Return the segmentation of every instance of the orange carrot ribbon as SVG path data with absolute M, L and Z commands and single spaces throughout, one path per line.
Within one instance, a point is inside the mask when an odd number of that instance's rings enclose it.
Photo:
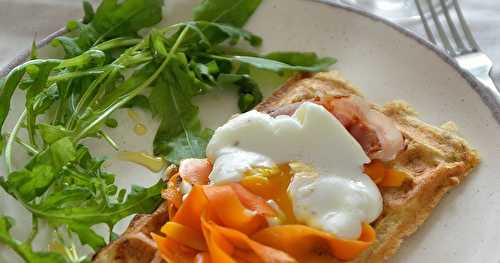
M 346 240 L 337 238 L 333 235 L 304 225 L 284 225 L 274 226 L 263 229 L 252 236 L 252 239 L 262 244 L 278 249 L 287 253 L 295 258 L 300 262 L 307 262 L 307 259 L 317 258 L 321 258 L 321 254 L 330 254 L 339 259 L 344 260 L 350 260 L 354 258 L 370 246 L 376 237 L 375 232 L 369 224 L 363 224 L 361 237 L 357 240 Z
M 166 236 L 152 235 L 157 244 L 162 257 L 169 262 L 178 263 L 190 262 L 203 263 L 219 262 L 224 263 L 240 262 L 261 263 L 328 262 L 332 256 L 342 260 L 353 259 L 367 248 L 375 239 L 375 232 L 368 223 L 363 225 L 361 237 L 357 240 L 346 240 L 340 239 L 328 233 L 303 225 L 282 225 L 269 227 L 266 218 L 276 216 L 275 210 L 261 197 L 248 190 L 243 185 L 234 183 L 222 186 L 207 186 L 211 165 L 207 160 L 189 159 L 182 162 L 178 173 L 169 180 L 167 189 L 163 192 L 163 196 L 169 201 L 169 213 L 171 220 L 162 227 L 161 232 Z M 379 176 L 383 174 L 378 183 L 396 184 L 398 180 L 388 179 L 386 168 L 377 163 L 372 163 L 364 169 L 371 176 Z M 191 191 L 183 202 L 180 188 L 181 178 L 194 185 Z
M 364 166 L 364 173 L 371 177 L 374 182 L 378 185 L 382 187 L 398 187 L 402 185 L 407 178 L 406 174 L 402 172 L 392 168 L 388 167 L 382 162 L 378 160 L 373 160 L 372 162 Z
M 288 262 L 302 262 L 306 259 L 318 257 L 318 248 L 324 248 L 326 253 L 339 259 L 346 260 L 354 258 L 367 248 L 375 239 L 375 231 L 367 224 L 363 225 L 362 235 L 359 240 L 344 240 L 336 238 L 332 235 L 304 225 L 283 225 L 269 227 L 266 221 L 266 216 L 275 215 L 273 211 L 262 198 L 250 192 L 237 183 L 223 186 L 207 186 L 195 185 L 170 222 L 166 223 L 160 231 L 166 236 L 153 235 L 163 258 L 172 263 L 197 262 L 201 263 L 220 262 L 263 262 L 267 263 Z

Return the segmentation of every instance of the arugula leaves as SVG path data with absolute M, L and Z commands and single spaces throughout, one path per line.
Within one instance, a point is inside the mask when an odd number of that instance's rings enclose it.
M 256 82 L 247 74 L 220 74 L 217 80 L 217 83 L 222 86 L 233 86 L 238 87 L 239 98 L 238 103 L 239 108 L 241 112 L 246 112 L 252 109 L 259 103 L 262 101 L 263 97 L 262 93 L 259 88 Z
M 316 71 L 328 70 L 326 69 L 330 66 L 336 63 L 336 59 L 328 57 L 323 58 L 319 58 L 316 53 L 312 52 L 273 52 L 266 55 L 265 58 L 272 60 L 277 61 L 291 65 L 304 67 L 308 67 L 310 71 L 315 71 L 312 69 L 321 69 Z
M 94 13 L 93 9 L 88 2 L 84 2 L 85 17 L 82 22 L 70 21 L 67 27 L 70 31 L 79 31 L 76 37 L 61 36 L 55 39 L 54 45 L 59 45 L 64 48 L 67 57 L 73 57 L 109 38 L 128 36 L 136 36 L 138 31 L 143 28 L 152 26 L 161 21 L 163 0 L 126 0 L 122 1 L 114 0 L 103 0 L 101 4 Z
M 138 213 L 148 213 L 154 210 L 159 204 L 161 200 L 160 193 L 163 186 L 162 180 L 148 188 L 133 186 L 131 192 L 123 199 L 124 189 L 118 190 L 114 183 L 114 175 L 103 172 L 101 167 L 103 162 L 93 159 L 87 149 L 80 145 L 76 150 L 68 137 L 64 137 L 50 145 L 49 149 L 33 157 L 25 169 L 11 173 L 6 180 L 1 181 L 3 188 L 21 201 L 25 207 L 37 217 L 45 219 L 50 225 L 56 228 L 63 225 L 67 226 L 70 230 L 78 234 L 82 243 L 87 244 L 97 250 L 105 245 L 106 241 L 92 230 L 91 226 L 101 223 L 107 224 L 111 231 L 117 222 L 128 215 Z M 50 187 L 53 191 L 47 196 Z
M 143 28 L 152 26 L 158 23 L 162 18 L 162 11 L 163 1 L 159 0 L 126 0 L 122 1 L 114 0 L 104 0 L 97 10 L 90 24 L 97 32 L 101 34 L 100 38 L 114 37 L 118 37 L 130 35 L 136 35 L 136 32 Z
M 61 62 L 58 60 L 48 60 L 33 60 L 26 63 L 15 68 L 8 74 L 0 87 L 0 127 L 3 127 L 3 124 L 9 112 L 10 108 L 11 99 L 14 92 L 17 88 L 24 76 L 28 70 L 33 75 L 37 75 L 40 71 L 40 66 L 45 73 L 45 68 L 52 68 L 54 64 L 58 64 Z M 43 81 L 43 80 L 37 82 L 37 86 L 41 86 Z
M 26 169 L 24 170 L 14 172 L 9 175 L 9 179 L 6 184 L 6 188 L 11 189 L 16 192 L 16 196 L 22 199 L 23 201 L 28 202 L 32 200 L 36 197 L 44 193 L 51 184 L 55 176 L 54 170 L 51 166 L 47 165 L 36 165 L 31 171 Z
M 315 72 L 327 70 L 328 68 L 336 62 L 336 60 L 331 58 L 304 60 L 302 57 L 299 61 L 294 61 L 294 57 L 288 57 L 281 55 L 280 58 L 281 60 L 286 61 L 290 63 L 298 62 L 300 64 L 289 64 L 278 60 L 274 60 L 267 58 L 260 57 L 240 56 L 236 56 L 228 57 L 226 58 L 234 62 L 238 62 L 252 66 L 259 69 L 272 71 L 278 73 L 282 73 L 288 71 L 296 71 Z
M 193 13 L 193 19 L 196 21 L 207 21 L 229 25 L 235 28 L 239 28 L 243 27 L 261 3 L 261 0 L 203 0 L 201 4 L 194 8 Z M 213 43 L 219 43 L 224 41 L 225 37 L 221 30 L 211 27 L 209 27 L 202 30 L 208 40 Z M 256 45 L 260 44 L 260 40 L 250 41 L 251 45 Z
M 247 21 L 253 14 L 260 4 L 262 0 L 203 0 L 201 4 L 194 8 L 193 15 L 194 20 L 201 21 L 211 21 L 231 25 L 237 27 L 243 27 Z
M 31 263 L 67 263 L 66 259 L 61 255 L 57 253 L 53 252 L 37 252 L 33 251 L 30 242 L 21 242 L 13 238 L 11 234 L 10 235 L 10 230 L 14 224 L 14 220 L 12 218 L 5 216 L 0 216 L 0 242 L 4 244 L 12 249 L 18 253 L 26 262 Z
M 250 68 L 255 68 L 278 74 L 301 72 L 315 72 L 325 70 L 336 61 L 332 58 L 321 58 L 311 52 L 275 52 L 261 56 L 251 51 L 237 51 L 233 46 L 244 41 L 257 48 L 263 42 L 260 37 L 242 28 L 260 4 L 262 0 L 205 0 L 193 10 L 193 20 L 151 30 L 145 38 L 137 34 L 141 29 L 152 26 L 161 20 L 163 0 L 104 0 L 95 11 L 88 2 L 84 2 L 85 16 L 81 22 L 68 21 L 69 34 L 56 39 L 53 44 L 62 46 L 66 54 L 66 59 L 36 59 L 35 49 L 31 60 L 17 67 L 0 81 L 0 129 L 9 113 L 12 96 L 18 88 L 26 93 L 25 111 L 16 122 L 14 129 L 0 138 L 0 143 L 6 163 L 8 176 L 0 177 L 0 185 L 32 213 L 34 231 L 27 242 L 16 241 L 9 233 L 12 223 L 11 219 L 0 215 L 0 241 L 16 251 L 28 262 L 81 262 L 68 253 L 63 256 L 53 253 L 33 252 L 30 242 L 37 234 L 38 220 L 44 220 L 56 230 L 76 234 L 81 242 L 97 251 L 112 240 L 114 224 L 130 214 L 152 212 L 161 202 L 160 193 L 164 185 L 163 180 L 150 187 L 133 186 L 129 193 L 115 185 L 115 175 L 106 172 L 102 166 L 104 161 L 92 155 L 81 141 L 88 137 L 103 138 L 114 147 L 119 148 L 102 129 L 104 125 L 115 128 L 119 123 L 109 116 L 121 107 L 140 107 L 149 111 L 159 119 L 160 124 L 153 142 L 154 153 L 174 164 L 185 158 L 204 158 L 206 146 L 214 131 L 204 128 L 198 116 L 199 110 L 192 99 L 210 92 L 217 87 L 238 89 L 238 106 L 242 112 L 249 111 L 264 99 Z M 31 159 L 24 167 L 15 170 L 12 161 L 14 143 L 20 144 L 30 153 Z M 110 237 L 103 237 L 91 229 L 93 225 L 105 223 L 110 229 Z M 27 139 L 20 136 L 23 129 L 27 131 Z
M 125 103 L 123 107 L 126 108 L 134 108 L 132 107 L 140 108 L 144 110 L 151 110 L 150 102 L 149 101 L 148 97 L 147 97 L 143 95 L 137 95 L 126 103 Z M 112 125 L 116 127 L 118 125 Z
M 198 93 L 202 92 L 195 82 L 182 82 L 182 80 L 187 78 L 181 70 L 175 74 L 176 70 L 174 65 L 174 70 L 168 70 L 164 71 L 153 90 L 150 97 L 150 101 L 154 112 L 161 116 L 162 120 L 154 140 L 154 154 L 164 156 L 169 161 L 177 164 L 183 159 L 191 157 L 194 158 L 203 158 L 205 155 L 205 149 L 212 132 L 207 129 L 202 129 L 200 121 L 198 117 L 198 107 L 192 104 L 192 97 Z M 171 64 L 179 64 L 174 60 Z

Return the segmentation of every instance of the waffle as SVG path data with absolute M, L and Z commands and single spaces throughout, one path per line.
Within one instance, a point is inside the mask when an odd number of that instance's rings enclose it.
M 372 246 L 355 259 L 348 262 L 384 262 L 397 251 L 404 239 L 416 231 L 419 225 L 424 222 L 446 193 L 463 181 L 467 174 L 480 162 L 477 152 L 469 147 L 466 141 L 456 135 L 454 131 L 446 127 L 436 127 L 425 123 L 417 118 L 417 114 L 405 101 L 392 101 L 381 107 L 373 105 L 374 108 L 382 112 L 392 119 L 403 134 L 405 139 L 405 149 L 389 165 L 407 174 L 408 179 L 401 187 L 393 188 L 381 188 L 384 204 L 382 215 L 372 225 L 377 233 L 377 239 Z M 362 95 L 358 89 L 342 78 L 337 71 L 312 74 L 303 74 L 295 76 L 262 103 L 257 106 L 256 110 L 269 113 L 289 105 L 309 100 L 313 100 L 327 96 Z M 126 233 L 119 239 L 101 251 L 95 258 L 94 262 L 125 262 L 129 263 L 148 262 L 162 262 L 155 249 L 155 245 L 148 233 L 153 232 L 158 232 L 162 224 L 167 220 L 164 205 L 152 215 L 142 215 L 134 219 Z M 331 262 L 344 262 L 332 258 Z

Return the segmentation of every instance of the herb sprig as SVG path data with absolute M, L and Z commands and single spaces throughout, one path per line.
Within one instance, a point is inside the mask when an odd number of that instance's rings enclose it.
M 12 96 L 17 89 L 24 89 L 26 100 L 25 109 L 10 132 L 1 138 L 1 142 L 8 175 L 0 178 L 0 185 L 33 215 L 33 232 L 27 241 L 21 243 L 9 233 L 14 220 L 5 216 L 0 216 L 0 242 L 12 248 L 27 262 L 78 262 L 85 260 L 75 255 L 75 249 L 66 249 L 64 256 L 53 252 L 34 252 L 31 247 L 32 240 L 37 235 L 39 219 L 45 220 L 54 229 L 76 234 L 81 242 L 97 251 L 112 240 L 114 224 L 130 214 L 151 212 L 161 203 L 160 192 L 163 187 L 162 180 L 150 187 L 133 186 L 131 192 L 114 185 L 115 175 L 105 172 L 102 166 L 103 161 L 91 155 L 82 140 L 89 137 L 101 138 L 116 148 L 118 147 L 103 130 L 103 126 L 118 127 L 117 121 L 110 117 L 118 109 L 124 107 L 141 107 L 149 110 L 161 121 L 153 143 L 154 153 L 174 164 L 187 157 L 204 157 L 206 145 L 212 134 L 211 130 L 204 128 L 198 116 L 199 108 L 192 103 L 194 97 L 206 94 L 218 86 L 230 88 L 237 87 L 239 92 L 238 104 L 241 111 L 248 111 L 262 100 L 262 94 L 249 69 L 255 68 L 281 74 L 304 71 L 313 72 L 325 70 L 336 61 L 331 58 L 318 58 L 315 53 L 277 52 L 262 56 L 227 48 L 244 41 L 256 48 L 263 42 L 260 37 L 241 28 L 261 4 L 261 0 L 205 0 L 193 10 L 193 20 L 150 30 L 143 38 L 137 32 L 154 25 L 162 19 L 163 0 L 104 0 L 95 12 L 89 2 L 84 2 L 85 15 L 82 21 L 70 21 L 67 26 L 71 33 L 54 39 L 53 45 L 62 47 L 66 53 L 63 59 L 37 59 L 38 52 L 33 48 L 31 60 L 15 68 L 0 83 L 0 125 L 2 129 L 9 113 Z M 23 168 L 14 167 L 12 160 L 14 144 L 20 144 L 32 156 Z M 90 227 L 101 223 L 108 225 L 110 236 L 104 239 Z M 19 132 L 26 129 L 27 138 L 21 138 Z

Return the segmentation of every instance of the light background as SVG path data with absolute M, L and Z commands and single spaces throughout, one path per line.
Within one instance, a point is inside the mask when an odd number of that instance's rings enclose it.
M 82 0 L 0 0 L 0 68 L 5 65 L 19 52 L 30 47 L 32 41 L 35 35 L 40 39 L 55 31 L 65 25 L 67 20 L 82 17 L 81 4 Z M 500 0 L 461 0 L 460 3 L 472 30 L 480 46 L 484 52 L 488 54 L 495 64 L 500 64 Z M 406 27 L 423 35 L 423 30 L 419 23 L 405 24 Z M 493 78 L 498 87 L 500 84 L 500 65 L 493 70 Z M 99 0 L 93 0 L 94 3 Z

